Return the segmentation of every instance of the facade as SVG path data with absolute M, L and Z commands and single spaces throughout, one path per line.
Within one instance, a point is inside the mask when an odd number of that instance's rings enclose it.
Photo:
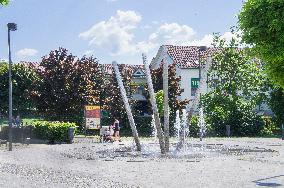
M 156 69 L 160 66 L 163 59 L 165 58 L 168 64 L 176 63 L 176 70 L 177 76 L 181 77 L 180 87 L 185 90 L 184 91 L 181 96 L 181 100 L 187 99 L 191 100 L 195 98 L 195 94 L 199 85 L 199 61 L 207 61 L 208 58 L 212 56 L 212 54 L 217 50 L 214 48 L 208 48 L 204 51 L 199 51 L 199 46 L 181 46 L 165 45 L 160 47 L 156 56 L 152 59 L 151 64 L 151 69 Z M 206 92 L 208 90 L 207 86 L 206 86 L 202 92 Z M 201 75 L 204 71 L 204 67 L 201 67 Z
M 196 91 L 199 86 L 199 71 L 201 72 L 201 76 L 204 71 L 204 67 L 201 66 L 200 71 L 199 68 L 199 61 L 203 62 L 206 64 L 208 60 L 211 56 L 219 50 L 216 48 L 210 47 L 203 51 L 201 51 L 199 46 L 181 46 L 165 45 L 160 47 L 156 56 L 152 60 L 150 65 L 152 69 L 157 69 L 161 64 L 163 59 L 166 59 L 167 63 L 170 64 L 176 63 L 176 70 L 177 76 L 181 77 L 180 87 L 185 90 L 181 95 L 180 99 L 183 100 L 187 99 L 192 100 L 195 98 Z M 260 114 L 271 115 L 272 112 L 267 103 L 262 103 L 261 105 L 257 106 L 256 111 Z M 201 93 L 206 93 L 210 89 L 207 85 L 202 88 Z

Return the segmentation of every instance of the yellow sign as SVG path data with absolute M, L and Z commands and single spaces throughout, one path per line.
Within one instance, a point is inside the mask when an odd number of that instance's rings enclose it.
M 100 109 L 100 106 L 85 106 L 85 110 L 91 110 Z

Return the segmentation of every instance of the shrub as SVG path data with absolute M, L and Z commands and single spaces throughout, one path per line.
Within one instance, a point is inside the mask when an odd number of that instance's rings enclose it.
M 212 130 L 216 136 L 226 136 L 226 125 L 229 125 L 231 128 L 231 136 L 258 136 L 263 128 L 264 126 L 264 122 L 262 118 L 256 114 L 253 110 L 253 106 L 248 102 L 240 98 L 234 100 L 228 97 L 221 97 L 217 95 L 213 96 L 206 96 L 207 103 L 204 103 L 205 111 L 207 118 L 207 122 L 212 126 Z
M 49 140 L 50 142 L 59 141 L 68 141 L 68 128 L 72 128 L 71 127 L 75 128 L 75 132 L 76 130 L 76 124 L 74 123 L 64 122 L 60 122 L 42 121 L 34 121 L 36 122 L 32 122 L 33 130 L 33 132 L 34 136 L 40 139 Z
M 260 136 L 271 136 L 279 134 L 280 130 L 279 127 L 276 126 L 275 120 L 272 119 L 272 117 L 266 116 L 262 116 L 262 118 L 264 122 L 264 126 L 262 130 L 260 132 Z
M 192 115 L 191 124 L 189 126 L 189 136 L 192 137 L 199 137 L 199 133 L 200 129 L 198 125 L 199 117 L 195 115 L 193 117 Z M 212 129 L 210 123 L 209 125 L 209 121 L 207 117 L 205 117 L 206 132 L 206 136 L 215 136 Z

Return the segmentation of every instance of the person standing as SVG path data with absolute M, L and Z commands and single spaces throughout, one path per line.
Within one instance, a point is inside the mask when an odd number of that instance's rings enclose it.
M 18 115 L 15 120 L 15 123 L 16 127 L 20 127 L 21 125 L 21 120 L 19 115 Z
M 120 133 L 120 128 L 118 119 L 115 118 L 114 125 L 113 124 L 114 128 L 115 141 L 120 141 L 120 136 L 119 131 Z

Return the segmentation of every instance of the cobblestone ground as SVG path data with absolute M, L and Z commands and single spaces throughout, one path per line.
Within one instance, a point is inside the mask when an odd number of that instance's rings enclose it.
M 207 187 L 284 187 L 284 141 L 279 139 L 251 138 L 238 138 L 230 139 L 212 138 L 206 139 L 203 143 L 196 140 L 190 140 L 186 148 L 188 150 L 182 154 L 178 154 L 172 153 L 167 156 L 161 156 L 158 151 L 150 147 L 155 143 L 143 140 L 145 150 L 141 153 L 133 152 L 132 141 L 125 141 L 121 143 L 98 143 L 94 140 L 89 138 L 77 138 L 74 144 L 60 144 L 56 145 L 34 144 L 28 145 L 15 144 L 12 152 L 7 151 L 3 144 L 0 148 L 0 187 L 6 188 L 17 187 L 101 187 Z

